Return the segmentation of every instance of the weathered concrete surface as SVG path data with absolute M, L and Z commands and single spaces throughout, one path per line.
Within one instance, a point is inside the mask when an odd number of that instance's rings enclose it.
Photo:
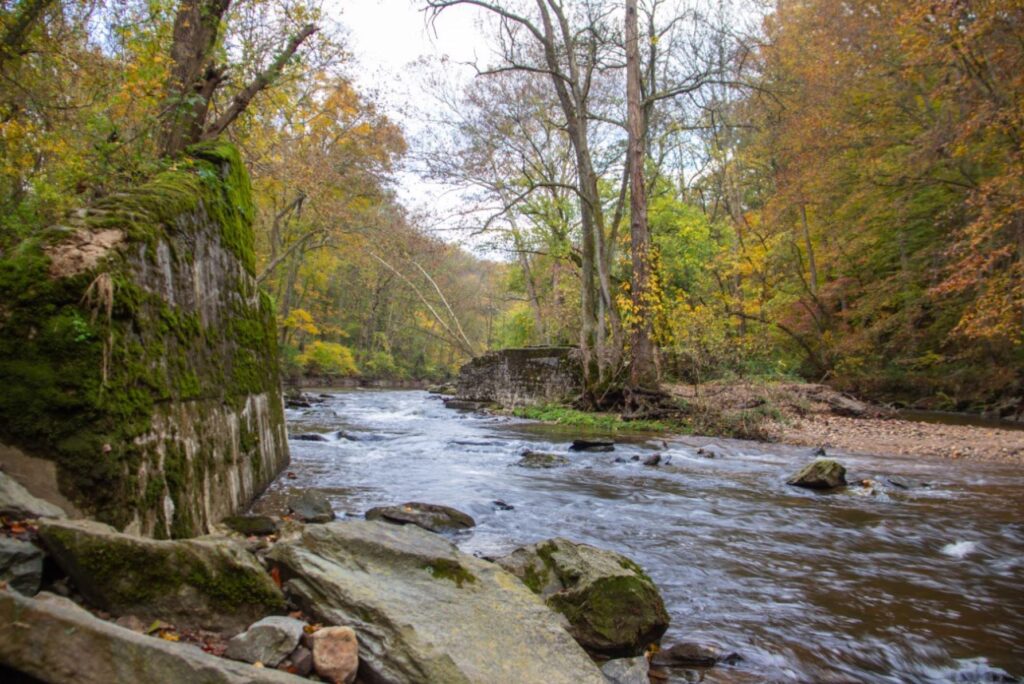
M 443 682 L 447 684 L 511 684 L 521 682 L 543 682 L 547 684 L 605 684 L 599 670 L 565 630 L 559 617 L 522 583 L 496 565 L 461 552 L 445 538 L 412 525 L 399 526 L 373 521 L 352 521 L 307 526 L 301 540 L 276 544 L 268 558 L 279 567 L 287 595 L 320 623 L 352 626 L 359 636 L 360 678 L 370 682 Z
M 56 466 L 52 475 L 25 484 L 50 500 L 67 499 L 85 514 L 125 530 L 160 537 L 186 537 L 207 532 L 214 522 L 247 506 L 287 463 L 288 455 L 279 377 L 273 305 L 254 278 L 251 187 L 244 165 L 232 145 L 214 142 L 195 147 L 174 165 L 140 186 L 107 196 L 63 226 L 46 227 L 0 257 L 0 412 L 0 464 L 25 471 L 25 458 L 45 459 Z
M 35 600 L 0 590 L 0 664 L 44 681 L 59 684 L 179 684 L 298 684 L 307 680 L 276 670 L 259 668 L 207 654 L 197 647 L 142 635 L 97 618 L 82 609 L 63 606 L 58 602 Z
M 582 369 L 578 349 L 574 347 L 531 347 L 494 351 L 474 359 L 462 367 L 456 382 L 456 394 L 459 399 L 474 401 L 490 401 L 508 407 L 564 402 L 575 398 L 582 390 Z

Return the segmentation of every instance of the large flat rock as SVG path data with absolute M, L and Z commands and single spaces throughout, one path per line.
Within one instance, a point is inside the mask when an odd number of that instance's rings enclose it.
M 285 610 L 284 598 L 277 586 L 252 554 L 230 540 L 156 540 L 123 534 L 104 524 L 86 520 L 64 521 L 43 521 L 39 529 L 40 537 L 58 564 L 72 579 L 76 587 L 90 604 L 117 615 L 130 614 L 145 618 L 166 620 L 175 624 L 216 629 L 237 630 L 270 613 Z
M 374 682 L 428 682 L 493 684 L 527 682 L 551 684 L 604 684 L 603 675 L 563 627 L 561 619 L 517 579 L 494 564 L 464 554 L 444 538 L 411 525 L 401 526 L 369 521 L 348 521 L 307 527 L 299 540 L 277 544 L 268 557 L 279 566 L 287 594 L 309 613 L 324 623 L 353 626 L 359 636 L 360 678 Z
M 309 681 L 275 670 L 255 667 L 210 655 L 194 646 L 142 635 L 97 618 L 79 608 L 23 597 L 15 593 L 0 590 L 0 664 L 32 676 L 44 682 L 76 684 L 200 684 L 296 684 Z

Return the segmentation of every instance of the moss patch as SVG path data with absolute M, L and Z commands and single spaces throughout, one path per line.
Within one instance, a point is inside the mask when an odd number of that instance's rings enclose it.
M 431 560 L 424 568 L 435 578 L 451 581 L 455 583 L 457 587 L 461 588 L 464 583 L 477 583 L 477 577 L 463 567 L 456 561 L 441 558 Z

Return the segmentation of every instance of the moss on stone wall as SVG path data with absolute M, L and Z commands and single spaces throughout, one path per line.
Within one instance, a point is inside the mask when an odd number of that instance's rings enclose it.
M 132 190 L 110 195 L 68 227 L 49 228 L 0 257 L 0 406 L 0 440 L 57 462 L 62 492 L 102 521 L 123 528 L 137 513 L 152 526 L 170 526 L 173 536 L 186 536 L 202 530 L 196 492 L 211 453 L 229 451 L 222 435 L 206 435 L 191 466 L 179 440 L 189 426 L 182 425 L 164 441 L 163 465 L 150 436 L 156 415 L 165 413 L 180 421 L 182 402 L 207 402 L 211 411 L 225 406 L 237 414 L 252 395 L 268 394 L 274 430 L 282 432 L 273 306 L 254 284 L 253 209 L 249 179 L 235 147 L 217 141 L 195 147 L 152 180 Z M 203 322 L 204 301 L 168 301 L 161 269 L 177 274 L 190 266 L 200 243 L 228 251 L 238 265 L 203 264 L 204 274 L 217 269 L 217 311 L 224 320 Z M 86 272 L 59 278 L 51 277 L 49 252 L 76 231 L 121 230 L 127 239 Z M 245 462 L 258 461 L 258 435 L 245 435 Z M 174 522 L 164 520 L 164 492 L 174 501 Z M 157 256 L 162 243 L 169 250 L 170 258 Z M 138 482 L 139 472 L 150 472 L 148 482 Z

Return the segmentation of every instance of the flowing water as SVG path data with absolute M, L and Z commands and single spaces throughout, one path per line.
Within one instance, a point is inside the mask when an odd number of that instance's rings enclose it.
M 413 501 L 447 504 L 473 515 L 478 527 L 454 539 L 464 551 L 485 556 L 499 556 L 517 546 L 557 535 L 618 551 L 638 561 L 660 587 L 673 622 L 663 642 L 697 641 L 743 656 L 737 666 L 671 673 L 672 681 L 739 682 L 1002 682 L 1024 675 L 1024 473 L 1011 465 L 839 455 L 851 479 L 873 478 L 881 485 L 826 494 L 786 486 L 786 477 L 813 457 L 810 449 L 721 439 L 618 436 L 615 452 L 572 454 L 570 467 L 533 471 L 513 466 L 524 449 L 564 452 L 581 431 L 448 410 L 435 398 L 418 391 L 346 391 L 311 409 L 287 411 L 292 433 L 344 431 L 327 442 L 291 441 L 293 479 L 279 478 L 259 505 L 268 506 L 290 488 L 316 487 L 326 491 L 339 515 L 359 517 L 371 506 Z M 630 459 L 658 452 L 672 460 L 668 466 L 647 467 Z M 514 510 L 500 510 L 494 501 L 509 503 Z

